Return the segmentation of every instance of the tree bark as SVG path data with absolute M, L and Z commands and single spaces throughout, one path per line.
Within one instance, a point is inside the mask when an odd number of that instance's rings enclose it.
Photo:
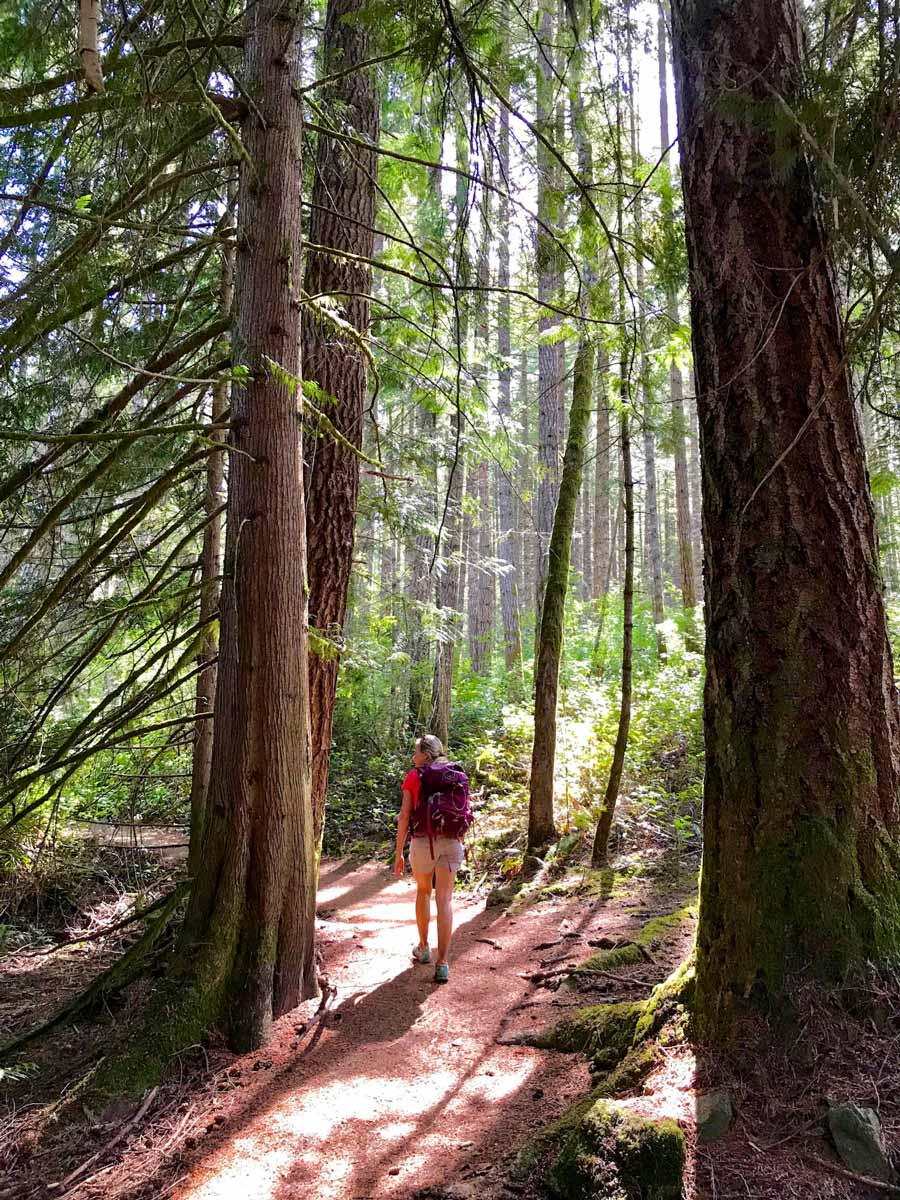
M 898 807 L 900 715 L 886 630 L 872 506 L 845 353 L 837 295 L 811 165 L 799 143 L 789 170 L 773 169 L 774 134 L 760 114 L 771 111 L 773 89 L 790 103 L 802 103 L 804 49 L 798 6 L 791 0 L 751 0 L 740 6 L 673 0 L 673 30 L 702 452 L 707 624 L 705 718 L 704 858 L 698 939 L 696 1013 L 701 1036 L 715 1039 L 744 1007 L 776 1007 L 804 973 L 839 979 L 852 967 L 895 959 L 900 946 Z M 736 118 L 722 98 L 736 93 L 745 97 L 746 113 Z
M 599 599 L 608 590 L 611 571 L 610 559 L 610 417 L 606 393 L 609 358 L 607 350 L 602 347 L 596 375 L 597 379 L 596 422 L 593 533 L 594 549 L 593 599 Z
M 431 708 L 431 730 L 447 748 L 449 742 L 453 675 L 456 644 L 459 636 L 460 585 L 461 581 L 460 558 L 462 528 L 461 509 L 465 483 L 465 468 L 462 449 L 461 415 L 457 408 L 452 415 L 450 435 L 451 456 L 448 464 L 445 523 L 441 549 L 444 562 L 438 585 L 438 608 L 442 611 L 443 624 L 436 649 Z
M 220 511 L 224 492 L 224 449 L 212 451 L 207 458 L 204 503 L 207 520 L 204 530 L 200 564 L 201 582 L 199 621 L 204 631 L 199 657 L 202 667 L 196 681 L 195 710 L 197 714 L 192 761 L 188 873 L 191 878 L 196 877 L 200 863 L 200 854 L 211 770 L 214 727 L 207 715 L 214 712 L 217 674 L 217 635 L 213 623 L 219 604 L 222 532 Z M 222 314 L 229 317 L 233 301 L 235 256 L 234 245 L 224 246 L 219 301 Z M 212 388 L 210 420 L 213 425 L 221 422 L 228 406 L 228 381 L 225 375 Z M 209 436 L 211 441 L 224 443 L 224 431 L 212 430 Z
M 642 206 L 642 197 L 639 189 L 633 201 L 634 223 L 636 291 L 637 295 L 640 386 L 643 408 L 644 504 L 644 526 L 647 573 L 651 597 L 657 652 L 660 662 L 666 658 L 667 649 L 663 627 L 665 616 L 662 576 L 656 467 L 654 417 L 650 392 L 650 375 L 646 352 L 645 289 Z M 639 157 L 631 26 L 629 22 L 627 29 L 627 47 L 631 166 L 632 177 L 637 177 Z
M 608 860 L 608 843 L 622 778 L 630 728 L 632 691 L 634 566 L 635 546 L 634 482 L 632 470 L 630 424 L 627 409 L 623 407 L 620 419 L 620 436 L 622 453 L 624 508 L 623 627 L 620 713 L 610 773 L 592 848 L 592 867 L 604 867 Z
M 547 342 L 546 333 L 560 321 L 558 315 L 542 309 L 538 323 L 539 335 L 545 335 L 538 345 L 538 465 L 535 512 L 536 524 L 536 580 L 535 587 L 536 643 L 539 636 L 541 610 L 548 567 L 549 546 L 559 486 L 560 415 L 564 402 L 564 347 L 561 341 Z M 541 222 L 536 231 L 536 248 L 539 301 L 548 303 L 558 299 L 560 283 L 559 250 L 546 228 L 558 226 L 561 213 L 556 161 L 540 141 L 537 146 L 537 215 Z M 553 103 L 554 83 L 552 52 L 554 20 L 546 9 L 541 17 L 536 90 L 536 126 L 551 143 L 556 142 L 557 114 Z
M 634 488 L 631 448 L 630 419 L 627 403 L 630 349 L 625 336 L 626 307 L 624 274 L 620 270 L 618 284 L 618 313 L 621 325 L 619 356 L 622 404 L 619 423 L 622 483 L 622 503 L 624 507 L 623 602 L 623 631 L 621 661 L 621 691 L 619 719 L 610 772 L 592 849 L 592 866 L 601 868 L 607 864 L 609 837 L 622 778 L 630 728 L 632 693 L 635 531 Z M 621 162 L 622 125 L 621 98 L 617 96 L 615 137 L 617 150 L 616 161 Z M 617 195 L 617 234 L 621 245 L 624 231 L 623 197 L 621 187 Z M 619 522 L 618 513 L 612 536 L 614 543 Z
M 515 505 L 511 474 L 516 464 L 515 455 L 518 451 L 518 439 L 513 437 L 510 299 L 506 291 L 510 282 L 510 223 L 509 202 L 503 194 L 499 207 L 498 286 L 501 290 L 498 300 L 497 317 L 497 351 L 499 362 L 498 389 L 498 418 L 509 448 L 508 467 L 498 463 L 495 480 L 500 529 L 497 554 L 502 563 L 499 585 L 504 637 L 507 688 L 511 699 L 520 699 L 523 690 L 521 638 L 519 616 L 519 584 L 521 577 L 521 553 L 516 554 L 516 540 L 521 546 L 521 531 L 516 528 Z M 509 112 L 505 108 L 501 109 L 498 142 L 500 181 L 505 193 L 509 180 Z
M 242 82 L 256 101 L 242 128 L 247 156 L 241 170 L 236 288 L 235 359 L 249 369 L 248 382 L 233 388 L 235 454 L 231 457 L 212 772 L 201 866 L 193 886 L 182 939 L 182 960 L 190 964 L 193 984 L 180 997 L 194 1019 L 177 1032 L 225 1023 L 232 1048 L 245 1051 L 265 1043 L 273 1018 L 315 993 L 314 938 L 315 861 L 311 801 L 303 471 L 296 390 L 289 382 L 300 374 L 300 327 L 296 302 L 301 234 L 301 111 L 293 93 L 299 72 L 299 3 L 261 0 L 248 11 Z
M 324 402 L 329 419 L 350 446 L 323 434 L 311 441 L 308 449 L 307 512 L 310 620 L 328 651 L 310 653 L 310 695 L 312 722 L 313 806 L 317 844 L 321 837 L 326 801 L 334 703 L 353 552 L 359 480 L 359 460 L 350 447 L 361 447 L 367 380 L 367 360 L 356 342 L 306 304 L 302 321 L 304 380 L 314 381 L 333 402 Z M 365 259 L 372 259 L 377 173 L 376 153 L 319 134 L 309 228 L 311 242 Z M 367 23 L 358 19 L 363 0 L 329 0 L 324 35 L 324 75 L 344 72 L 322 91 L 320 101 L 333 110 L 342 128 L 349 125 L 361 140 L 377 145 L 380 131 L 380 103 L 372 71 L 347 69 L 369 58 Z M 364 339 L 369 326 L 372 279 L 368 264 L 313 250 L 307 257 L 304 285 L 307 295 L 338 305 L 342 319 Z
M 466 175 L 461 173 L 457 178 L 455 201 L 456 238 L 455 279 L 463 291 L 455 296 L 455 339 L 460 362 L 446 458 L 447 472 L 442 546 L 444 562 L 438 585 L 437 607 L 443 611 L 443 626 L 436 650 L 432 692 L 432 710 L 431 731 L 447 746 L 449 742 L 453 677 L 457 643 L 461 633 L 463 586 L 461 563 L 463 524 L 462 512 L 466 481 L 463 429 L 461 382 L 467 359 L 469 332 L 467 287 L 470 281 L 470 264 L 466 241 L 469 190 Z M 457 164 L 462 172 L 468 172 L 469 158 L 468 132 L 462 119 L 457 117 L 456 150 Z
M 692 371 L 693 394 L 689 401 L 690 437 L 689 436 L 690 450 L 689 479 L 691 503 L 691 537 L 695 578 L 695 593 L 699 604 L 703 601 L 703 547 L 702 524 L 701 481 L 702 470 L 700 455 L 699 427 L 698 422 L 696 377 Z
M 530 782 L 528 845 L 532 850 L 551 841 L 556 837 L 553 804 L 559 670 L 562 653 L 565 610 L 572 538 L 577 500 L 581 487 L 586 433 L 591 411 L 594 349 L 586 338 L 581 339 L 574 370 L 573 394 L 566 450 L 550 545 L 548 574 L 542 610 L 538 657 L 535 672 L 534 738 Z
M 491 672 L 495 590 L 495 575 L 488 565 L 492 555 L 492 508 L 490 494 L 489 466 L 486 460 L 481 460 L 473 471 L 472 493 L 477 505 L 478 518 L 472 523 L 469 572 L 471 665 L 474 675 L 485 676 Z
M 697 603 L 686 446 L 686 428 L 682 377 L 679 365 L 673 358 L 669 366 L 669 381 L 674 448 L 675 472 L 675 497 L 679 571 L 679 583 L 684 608 L 687 614 L 692 615 Z M 668 106 L 666 20 L 661 7 L 658 16 L 658 62 L 660 107 L 661 153 L 665 154 L 670 141 Z M 680 317 L 677 288 L 670 280 L 666 287 L 666 307 L 672 331 L 680 326 Z M 662 207 L 663 220 L 672 225 L 674 221 L 671 202 L 666 198 Z M 692 649 L 699 649 L 699 645 L 692 645 Z
M 89 91 L 102 95 L 105 90 L 102 69 L 102 61 L 98 46 L 98 28 L 101 15 L 100 0 L 79 0 L 79 53 L 86 86 Z
M 594 566 L 592 554 L 593 548 L 593 514 L 592 510 L 593 484 L 589 471 L 583 471 L 581 499 L 582 576 L 581 596 L 584 601 L 590 600 L 593 594 L 593 584 Z M 589 426 L 586 436 L 589 444 L 591 438 L 591 431 Z

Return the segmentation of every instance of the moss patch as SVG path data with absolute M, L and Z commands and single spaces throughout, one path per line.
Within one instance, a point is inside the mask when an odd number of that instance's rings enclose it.
M 652 919 L 644 925 L 632 941 L 624 945 L 592 955 L 580 964 L 580 969 L 595 970 L 606 970 L 639 962 L 645 957 L 643 951 L 648 951 L 671 931 L 687 920 L 697 916 L 696 902 L 692 901 L 671 913 Z
M 660 1060 L 661 1054 L 658 1044 L 654 1041 L 649 1041 L 634 1046 L 623 1059 L 591 1093 L 596 1098 L 612 1098 L 624 1092 L 633 1090 L 649 1075 Z
M 664 981 L 655 988 L 648 999 L 642 1004 L 642 1012 L 635 1027 L 634 1038 L 635 1046 L 657 1035 L 663 1025 L 680 1011 L 686 1011 L 692 1007 L 695 990 L 695 959 L 693 953 Z
M 627 1104 L 598 1099 L 582 1114 L 547 1175 L 546 1182 L 551 1195 L 571 1200 L 593 1200 L 600 1195 L 610 1200 L 681 1200 L 685 1161 L 685 1138 L 677 1123 L 671 1119 L 651 1121 L 628 1110 Z
M 565 1018 L 551 1030 L 540 1035 L 535 1043 L 543 1047 L 571 1053 L 583 1052 L 590 1061 L 593 1071 L 607 1071 L 618 1065 L 631 1048 L 636 1028 L 644 1010 L 644 1002 L 639 1001 L 586 1007 Z

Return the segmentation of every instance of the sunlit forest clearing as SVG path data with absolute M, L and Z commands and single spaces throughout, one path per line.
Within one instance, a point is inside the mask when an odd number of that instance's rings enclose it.
M 0 1199 L 333 1200 L 798 1200 L 900 1196 L 900 708 L 894 674 L 900 627 L 900 307 L 900 6 L 856 0 L 569 0 L 384 3 L 378 0 L 6 1 L 0 17 Z

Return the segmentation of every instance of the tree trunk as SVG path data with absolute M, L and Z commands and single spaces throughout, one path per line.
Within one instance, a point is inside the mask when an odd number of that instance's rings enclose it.
M 565 457 L 550 546 L 548 574 L 542 609 L 538 656 L 535 673 L 534 738 L 530 782 L 528 846 L 533 849 L 552 841 L 556 836 L 553 810 L 558 688 L 572 537 L 578 496 L 581 487 L 586 435 L 592 403 L 593 345 L 582 337 L 574 369 L 573 395 Z
M 559 481 L 560 412 L 564 402 L 563 379 L 564 364 L 562 342 L 549 343 L 545 339 L 538 342 L 538 464 L 535 514 L 536 532 L 536 580 L 535 584 L 536 654 L 544 587 L 547 576 L 549 544 L 556 505 Z M 538 298 L 542 303 L 557 300 L 560 284 L 559 249 L 544 227 L 557 228 L 561 214 L 556 161 L 540 141 L 537 146 L 537 214 L 542 224 L 536 230 Z M 541 17 L 536 90 L 536 126 L 552 144 L 556 139 L 556 111 L 553 103 L 555 84 L 552 64 L 554 21 L 546 9 Z M 559 323 L 558 315 L 542 309 L 538 321 L 539 337 Z
M 301 233 L 301 111 L 293 93 L 299 70 L 299 4 L 261 0 L 248 12 L 242 81 L 255 103 L 242 128 L 246 157 L 241 172 L 236 290 L 235 360 L 249 369 L 248 383 L 233 388 L 235 454 L 231 457 L 212 772 L 202 856 L 183 932 L 182 959 L 191 964 L 194 986 L 181 994 L 202 1029 L 224 1021 L 232 1048 L 244 1051 L 264 1044 L 274 1018 L 315 993 L 314 936 L 315 862 L 311 799 L 303 469 L 298 419 L 298 394 L 285 377 L 300 375 L 300 322 L 296 302 Z
M 450 734 L 451 704 L 455 649 L 459 634 L 460 585 L 461 581 L 460 558 L 462 528 L 461 511 L 465 482 L 465 467 L 462 450 L 461 415 L 457 409 L 452 416 L 450 437 L 451 457 L 448 467 L 445 516 L 443 536 L 440 548 L 444 561 L 438 584 L 438 607 L 441 611 L 443 623 L 436 649 L 431 708 L 431 730 L 447 747 Z
M 594 565 L 592 553 L 593 549 L 593 514 L 592 509 L 593 489 L 590 471 L 583 471 L 581 502 L 582 574 L 582 583 L 581 596 L 584 601 L 590 600 L 593 594 L 593 585 Z M 589 445 L 591 438 L 591 432 L 589 427 L 586 436 Z
M 520 699 L 522 692 L 522 654 L 519 618 L 519 584 L 521 577 L 521 554 L 515 554 L 516 539 L 521 543 L 520 531 L 516 529 L 515 506 L 511 474 L 515 466 L 514 447 L 518 448 L 518 440 L 513 435 L 510 300 L 507 290 L 510 282 L 510 224 L 509 201 L 503 195 L 499 205 L 498 285 L 500 291 L 497 308 L 497 351 L 499 362 L 498 393 L 498 418 L 509 448 L 508 465 L 498 464 L 495 481 L 500 530 L 497 553 L 502 566 L 499 583 L 509 699 Z M 509 112 L 504 107 L 501 111 L 498 142 L 500 183 L 505 193 L 509 180 Z
M 469 573 L 470 601 L 469 605 L 471 661 L 473 673 L 480 676 L 488 675 L 491 667 L 495 590 L 495 576 L 487 564 L 492 556 L 492 511 L 489 481 L 489 468 L 486 460 L 482 460 L 472 471 L 472 496 L 476 503 L 478 516 L 472 521 L 470 537 L 470 554 Z
M 620 439 L 622 448 L 625 538 L 623 580 L 623 627 L 620 714 L 610 773 L 592 849 L 592 866 L 604 867 L 608 860 L 608 842 L 622 778 L 630 728 L 632 691 L 634 563 L 635 540 L 634 485 L 632 470 L 630 429 L 627 409 L 623 407 L 620 419 Z
M 650 375 L 646 352 L 645 287 L 641 191 L 637 190 L 633 203 L 634 224 L 636 287 L 637 296 L 640 386 L 643 405 L 644 519 L 646 562 L 658 657 L 662 662 L 666 657 L 666 642 L 662 626 L 665 620 L 660 543 L 656 467 L 654 417 L 650 392 Z M 631 23 L 627 27 L 627 46 L 631 168 L 632 175 L 637 181 L 639 156 Z
M 594 490 L 593 551 L 594 564 L 593 587 L 593 599 L 599 599 L 608 590 L 611 571 L 610 561 L 610 417 L 606 392 L 609 367 L 609 354 L 604 347 L 600 352 L 600 359 L 597 372 L 596 431 Z
M 691 531 L 692 553 L 695 575 L 695 593 L 699 604 L 703 599 L 703 547 L 702 524 L 701 481 L 702 470 L 700 455 L 696 378 L 692 371 L 693 394 L 689 402 L 690 432 L 690 460 L 689 479 L 691 503 Z
M 688 615 L 692 614 L 697 604 L 686 447 L 686 428 L 682 377 L 680 368 L 674 357 L 669 366 L 669 380 L 675 463 L 675 492 L 679 571 L 679 582 L 684 609 Z M 668 110 L 666 25 L 665 16 L 661 8 L 658 15 L 658 62 L 660 107 L 661 153 L 665 154 L 670 141 Z M 666 287 L 666 307 L 672 331 L 681 326 L 676 284 L 669 280 Z M 671 202 L 664 197 L 662 218 L 671 227 L 674 222 Z M 690 648 L 699 649 L 699 645 L 695 644 Z
M 630 727 L 632 692 L 634 573 L 635 541 L 634 479 L 632 467 L 630 421 L 627 403 L 629 366 L 632 355 L 625 336 L 626 322 L 625 278 L 620 270 L 618 284 L 618 313 L 621 325 L 619 352 L 622 405 L 619 425 L 622 481 L 622 503 L 624 507 L 623 604 L 623 636 L 622 640 L 620 713 L 609 778 L 592 848 L 592 866 L 601 868 L 607 864 L 609 838 L 623 772 Z M 621 97 L 617 96 L 615 133 L 617 154 L 616 161 L 621 163 L 622 126 Z M 623 197 L 621 187 L 617 194 L 617 234 L 621 245 L 624 231 Z M 614 542 L 619 522 L 618 515 L 613 532 Z M 619 57 L 617 45 L 617 66 Z
M 521 594 L 525 599 L 525 611 L 530 613 L 536 592 L 537 570 L 536 566 L 537 550 L 535 511 L 536 505 L 533 490 L 535 463 L 532 441 L 531 407 L 529 394 L 528 353 L 524 348 L 520 355 L 520 365 L 518 399 L 522 425 L 520 452 L 517 463 L 517 480 L 519 494 L 522 498 L 520 509 L 520 531 L 523 561 Z
M 713 1039 L 745 1005 L 775 1006 L 803 972 L 838 979 L 855 966 L 895 960 L 900 947 L 898 808 L 900 718 L 881 590 L 873 512 L 845 354 L 839 308 L 811 165 L 798 141 L 790 171 L 774 170 L 775 137 L 758 114 L 772 112 L 772 88 L 792 105 L 803 104 L 803 38 L 794 0 L 762 0 L 717 7 L 693 0 L 673 0 L 674 45 L 702 450 L 707 622 L 705 717 L 704 857 L 698 942 L 696 1012 L 700 1034 Z M 745 97 L 746 115 L 739 119 L 721 100 L 736 93 Z
M 317 845 L 324 820 L 334 702 L 354 543 L 360 462 L 349 446 L 361 447 L 367 380 L 366 359 L 354 340 L 342 333 L 320 313 L 305 304 L 302 323 L 304 379 L 314 381 L 335 403 L 325 403 L 329 419 L 350 446 L 323 434 L 311 442 L 308 453 L 307 510 L 310 622 L 328 647 L 327 653 L 310 653 L 310 695 L 312 722 L 313 805 Z M 377 164 L 375 153 L 319 135 L 309 228 L 311 242 L 364 258 L 372 258 Z M 380 130 L 380 105 L 373 73 L 347 69 L 368 58 L 369 37 L 366 22 L 358 20 L 363 0 L 329 0 L 324 35 L 324 75 L 344 72 L 319 94 L 319 101 L 338 114 L 343 128 L 349 126 L 361 140 L 377 144 Z M 342 319 L 364 337 L 369 326 L 371 275 L 368 265 L 312 250 L 307 257 L 304 285 L 307 294 L 339 306 Z
M 439 548 L 444 560 L 438 586 L 437 604 L 443 615 L 443 625 L 436 649 L 432 691 L 431 730 L 447 747 L 450 734 L 452 687 L 457 643 L 461 633 L 463 590 L 463 574 L 461 568 L 463 524 L 463 503 L 466 481 L 463 429 L 461 383 L 467 360 L 469 295 L 465 290 L 470 281 L 470 262 L 466 245 L 467 215 L 469 191 L 466 176 L 461 174 L 457 176 L 455 200 L 456 240 L 455 279 L 463 290 L 455 298 L 455 340 L 460 362 L 455 400 L 447 449 L 447 477 L 443 508 L 443 532 Z M 456 131 L 456 160 L 461 172 L 467 172 L 469 165 L 468 130 L 458 115 Z
M 198 718 L 195 730 L 191 778 L 188 877 L 195 878 L 198 873 L 212 761 L 214 724 L 207 715 L 214 712 L 217 674 L 217 639 L 214 620 L 219 604 L 222 532 L 220 511 L 224 493 L 224 449 L 211 451 L 207 459 L 204 504 L 207 521 L 205 526 L 200 560 L 201 584 L 199 621 L 204 630 L 199 659 L 202 666 L 196 682 L 195 708 Z M 219 301 L 221 314 L 229 317 L 233 301 L 235 256 L 233 243 L 223 248 Z M 228 379 L 223 376 L 212 388 L 210 420 L 213 425 L 221 422 L 228 406 Z M 224 443 L 224 431 L 213 431 L 209 435 L 211 441 Z
M 98 28 L 101 15 L 101 6 L 99 0 L 79 0 L 79 53 L 86 86 L 92 93 L 103 94 L 105 90 L 102 69 L 102 61 L 98 47 Z
M 433 534 L 426 529 L 416 535 L 409 560 L 411 577 L 410 584 L 412 604 L 410 615 L 410 664 L 409 711 L 412 730 L 417 735 L 427 732 L 430 698 L 430 680 L 428 638 L 423 628 L 422 613 L 429 602 L 434 600 L 434 578 L 431 568 L 434 546 Z M 437 477 L 435 464 L 429 464 L 428 469 L 420 469 L 419 476 L 425 495 L 427 507 L 421 518 L 433 529 L 436 513 L 436 499 Z M 436 418 L 434 413 L 423 407 L 416 409 L 419 436 L 423 443 L 433 451 L 436 437 Z

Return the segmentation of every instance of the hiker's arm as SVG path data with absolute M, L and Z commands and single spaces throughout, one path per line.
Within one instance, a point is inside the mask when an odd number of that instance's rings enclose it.
M 396 847 L 394 869 L 395 873 L 401 876 L 405 873 L 405 866 L 403 853 L 409 826 L 409 821 L 412 803 L 412 795 L 410 791 L 404 789 L 402 795 L 402 804 L 398 819 Z

